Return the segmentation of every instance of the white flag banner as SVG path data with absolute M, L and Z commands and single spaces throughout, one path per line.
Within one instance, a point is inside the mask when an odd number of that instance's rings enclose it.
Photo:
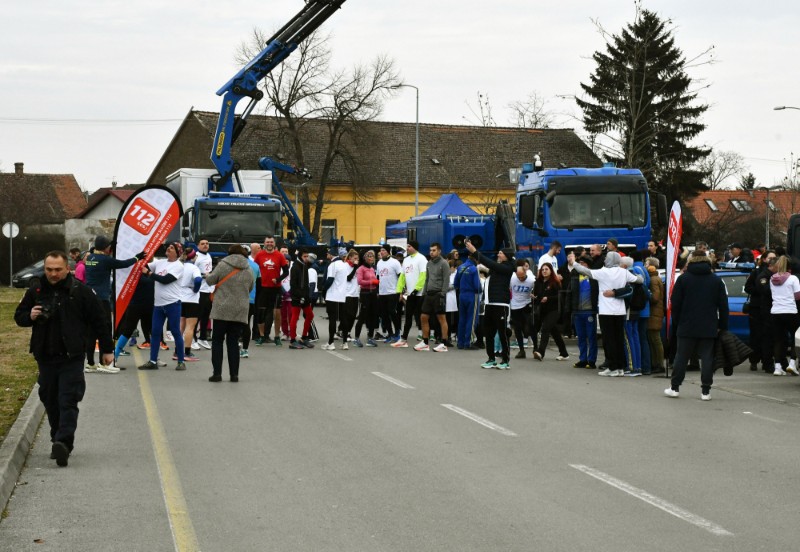
M 681 249 L 682 227 L 682 211 L 679 203 L 676 200 L 673 204 L 670 214 L 668 228 L 667 259 L 666 273 L 665 275 L 667 299 L 667 339 L 670 335 L 671 309 L 671 296 L 676 276 L 676 270 Z
M 161 186 L 149 186 L 138 189 L 127 201 L 121 210 L 117 222 L 114 236 L 115 248 L 115 257 L 119 259 L 128 259 L 143 251 L 147 257 L 130 267 L 115 271 L 115 328 L 118 326 L 135 290 L 141 275 L 142 266 L 149 261 L 182 217 L 183 212 L 178 196 L 168 188 Z

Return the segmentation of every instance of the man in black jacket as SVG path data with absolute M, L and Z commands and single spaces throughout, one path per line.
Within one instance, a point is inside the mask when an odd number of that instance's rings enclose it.
M 507 371 L 510 367 L 510 353 L 508 336 L 506 330 L 510 313 L 510 280 L 515 271 L 514 256 L 514 250 L 508 247 L 498 251 L 496 262 L 477 251 L 471 241 L 466 241 L 465 245 L 470 254 L 475 256 L 476 260 L 490 269 L 490 273 L 484 296 L 485 307 L 484 312 L 484 332 L 485 346 L 488 358 L 480 367 L 488 369 L 495 368 Z M 497 364 L 494 343 L 495 334 L 499 336 L 501 347 L 501 362 Z
M 297 334 L 296 330 L 301 310 L 304 317 L 304 326 L 302 336 L 308 336 L 314 316 L 311 297 L 311 288 L 309 280 L 309 273 L 310 263 L 308 250 L 301 248 L 295 261 L 292 265 L 290 271 L 291 317 L 289 322 L 290 342 L 290 349 L 296 349 L 313 348 L 313 344 L 307 339 L 297 340 Z
M 94 292 L 78 281 L 70 274 L 67 256 L 63 251 L 52 251 L 44 258 L 45 277 L 40 283 L 29 288 L 15 312 L 15 322 L 22 327 L 32 327 L 30 350 L 39 366 L 39 396 L 45 407 L 51 429 L 50 433 L 52 442 L 51 457 L 56 460 L 58 466 L 67 466 L 69 456 L 73 448 L 79 410 L 78 404 L 84 396 L 85 386 L 83 359 L 87 341 L 98 336 L 104 364 L 112 364 L 114 346 L 111 334 L 111 321 Z
M 679 389 L 684 379 L 687 364 L 692 355 L 696 354 L 701 363 L 701 400 L 710 400 L 710 389 L 713 382 L 713 357 L 714 345 L 718 331 L 727 330 L 729 314 L 727 292 L 721 279 L 713 273 L 709 257 L 703 251 L 693 251 L 689 258 L 686 272 L 677 279 L 673 288 L 671 302 L 672 306 L 671 339 L 678 337 L 671 386 L 664 391 L 665 395 L 675 398 L 679 397 Z

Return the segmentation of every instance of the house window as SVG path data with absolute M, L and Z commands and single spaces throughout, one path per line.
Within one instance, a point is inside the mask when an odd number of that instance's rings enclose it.
M 337 238 L 337 219 L 322 219 L 320 232 L 321 236 L 321 241 L 326 244 L 330 243 Z
M 735 210 L 741 212 L 752 211 L 752 208 L 747 201 L 743 200 L 737 200 L 731 199 L 731 203 Z
M 712 199 L 704 199 L 705 203 L 707 204 L 711 211 L 715 211 L 713 212 L 719 211 L 718 207 L 715 204 Z

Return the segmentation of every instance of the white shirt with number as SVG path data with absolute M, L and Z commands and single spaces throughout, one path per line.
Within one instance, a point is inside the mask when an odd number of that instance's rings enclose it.
M 212 272 L 213 268 L 213 263 L 211 255 L 197 251 L 194 261 L 195 266 L 199 268 L 201 275 L 206 275 Z M 202 293 L 210 293 L 214 291 L 214 286 L 206 284 L 205 278 L 201 284 L 200 291 Z
M 526 280 L 520 280 L 516 272 L 511 277 L 510 284 L 511 298 L 510 309 L 517 310 L 526 307 L 531 301 L 532 291 L 534 283 L 534 279 L 531 271 L 527 271 Z
M 552 266 L 554 272 L 558 272 L 558 261 L 557 257 L 551 256 L 548 252 L 540 257 L 537 267 L 539 270 L 545 262 L 550 263 Z
M 422 273 L 426 273 L 428 259 L 420 253 L 416 253 L 413 255 L 409 255 L 404 258 L 402 265 L 402 270 L 405 276 L 405 293 L 409 294 L 414 291 L 416 285 Z
M 194 281 L 196 277 L 202 277 L 199 269 L 196 265 L 186 262 L 183 266 L 183 272 L 182 277 L 180 280 L 182 295 L 181 300 L 182 303 L 199 303 L 200 292 L 194 292 Z
M 154 306 L 165 306 L 180 301 L 182 296 L 181 283 L 184 268 L 182 263 L 177 260 L 171 262 L 165 259 L 149 263 L 148 267 L 155 275 L 164 276 L 170 274 L 175 276 L 176 280 L 168 284 L 163 284 L 155 280 L 154 293 Z
M 402 271 L 402 266 L 396 258 L 390 257 L 386 260 L 380 259 L 376 265 L 377 275 L 379 279 L 379 295 L 391 295 L 397 293 L 397 285 L 399 277 Z
M 347 277 L 353 269 L 348 263 L 338 260 L 329 264 L 327 276 L 333 278 L 333 282 L 327 290 L 325 298 L 326 302 L 345 303 L 347 287 Z

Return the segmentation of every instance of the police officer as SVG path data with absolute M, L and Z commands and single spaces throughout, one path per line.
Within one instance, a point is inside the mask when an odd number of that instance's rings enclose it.
M 15 322 L 22 327 L 32 327 L 30 350 L 39 366 L 39 396 L 45 407 L 49 423 L 52 444 L 51 457 L 62 467 L 68 465 L 68 459 L 73 448 L 79 410 L 78 404 L 84 396 L 85 386 L 83 359 L 87 341 L 97 335 L 104 364 L 112 364 L 114 346 L 111 333 L 111 321 L 94 292 L 71 275 L 66 252 L 52 251 L 46 255 L 44 262 L 45 277 L 40 283 L 30 287 L 15 311 Z

